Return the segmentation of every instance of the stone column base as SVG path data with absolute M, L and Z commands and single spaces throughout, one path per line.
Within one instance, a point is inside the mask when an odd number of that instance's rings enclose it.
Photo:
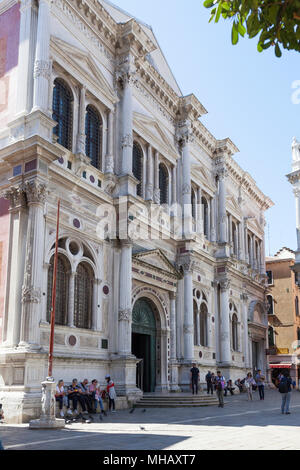
M 136 385 L 136 367 L 139 361 L 135 356 L 115 356 L 111 358 L 110 367 L 110 374 L 113 381 L 114 381 L 117 394 L 118 395 L 127 397 L 129 401 L 135 401 L 142 397 L 143 393 Z
M 65 427 L 65 420 L 55 418 L 56 407 L 55 394 L 56 384 L 53 378 L 47 378 L 47 380 L 42 383 L 42 414 L 40 419 L 30 421 L 29 426 L 30 429 L 60 429 Z

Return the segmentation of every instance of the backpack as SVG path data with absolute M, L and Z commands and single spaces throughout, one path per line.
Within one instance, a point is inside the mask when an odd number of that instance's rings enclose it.
M 283 378 L 279 384 L 279 392 L 283 394 L 284 393 L 288 393 L 289 389 L 288 391 L 288 386 L 287 379 L 285 378 Z

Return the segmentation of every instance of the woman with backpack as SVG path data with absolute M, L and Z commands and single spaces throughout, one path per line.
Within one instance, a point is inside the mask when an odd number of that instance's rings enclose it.
M 290 414 L 289 409 L 291 397 L 292 387 L 292 380 L 289 376 L 289 372 L 285 372 L 285 373 L 279 384 L 278 388 L 280 393 L 281 393 L 282 397 L 281 413 L 284 414 Z

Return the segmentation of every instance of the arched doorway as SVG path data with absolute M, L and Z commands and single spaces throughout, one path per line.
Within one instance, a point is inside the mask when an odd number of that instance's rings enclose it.
M 137 387 L 141 389 L 144 392 L 154 392 L 156 384 L 156 322 L 151 303 L 148 299 L 142 298 L 136 302 L 133 309 L 132 322 L 132 354 L 142 360 L 137 369 Z

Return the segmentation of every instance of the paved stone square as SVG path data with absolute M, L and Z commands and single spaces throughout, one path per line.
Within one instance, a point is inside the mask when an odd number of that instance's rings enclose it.
M 180 409 L 137 409 L 131 414 L 127 411 L 121 411 L 110 415 L 101 422 L 95 422 L 91 424 L 77 424 L 66 426 L 65 430 L 55 431 L 37 431 L 29 430 L 27 425 L 1 425 L 0 430 L 1 439 L 6 450 L 180 450 L 247 449 L 252 450 L 261 449 L 300 449 L 299 433 L 300 429 L 300 394 L 297 390 L 293 392 L 291 404 L 291 415 L 282 415 L 280 410 L 281 396 L 277 391 L 266 390 L 266 401 L 259 401 L 258 393 L 254 393 L 254 402 L 248 402 L 246 394 L 227 397 L 224 409 L 216 407 Z

